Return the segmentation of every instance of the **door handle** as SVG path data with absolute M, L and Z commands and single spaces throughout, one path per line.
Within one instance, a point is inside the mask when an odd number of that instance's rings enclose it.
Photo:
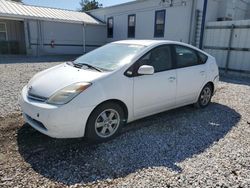
M 202 75 L 205 75 L 205 71 L 200 71 L 201 76 Z
M 171 82 L 172 82 L 177 79 L 174 77 L 170 77 L 167 79 Z

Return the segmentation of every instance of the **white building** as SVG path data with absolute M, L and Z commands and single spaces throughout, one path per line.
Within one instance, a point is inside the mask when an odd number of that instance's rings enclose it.
M 106 32 L 106 25 L 88 14 L 79 12 L 57 9 L 24 5 L 24 4 L 6 0 L 0 0 L 0 54 L 22 54 L 39 55 L 62 54 L 82 54 L 102 45 L 106 43 L 106 37 L 102 33 Z
M 98 9 L 90 11 L 89 13 L 100 20 L 107 23 L 107 42 L 130 38 L 143 39 L 167 39 L 180 41 L 192 44 L 198 46 L 200 39 L 201 25 L 204 0 L 139 0 L 105 8 Z M 248 0 L 208 0 L 206 18 L 206 22 L 210 21 L 225 20 L 245 19 L 249 16 Z
M 219 6 L 220 8 L 218 13 L 218 17 L 223 19 L 224 17 L 224 20 L 239 20 L 250 19 L 250 0 L 221 0 Z
M 203 9 L 205 0 L 139 0 L 114 6 L 93 10 L 86 13 L 50 8 L 32 6 L 7 0 L 0 0 L 0 54 L 17 54 L 24 53 L 34 55 L 63 54 L 82 54 L 102 45 L 108 42 L 126 39 L 164 39 L 175 40 L 184 42 L 199 46 L 199 42 L 201 41 Z M 250 18 L 249 3 L 250 0 L 207 0 L 206 22 L 221 20 L 237 20 Z

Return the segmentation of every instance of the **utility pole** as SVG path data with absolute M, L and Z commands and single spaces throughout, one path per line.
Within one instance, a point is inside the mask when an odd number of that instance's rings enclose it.
M 205 27 L 206 15 L 207 9 L 207 5 L 208 1 L 206 0 L 204 0 L 203 9 L 202 21 L 201 26 L 200 40 L 199 44 L 199 48 L 202 49 L 203 45 L 203 40 Z

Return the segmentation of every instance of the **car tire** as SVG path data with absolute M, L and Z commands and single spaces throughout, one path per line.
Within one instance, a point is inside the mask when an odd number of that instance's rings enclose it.
M 197 102 L 193 105 L 197 108 L 204 108 L 208 106 L 210 104 L 212 96 L 212 88 L 211 84 L 206 84 L 201 91 Z
M 87 122 L 86 129 L 85 137 L 86 137 L 88 142 L 95 143 L 105 142 L 110 140 L 116 137 L 120 132 L 122 128 L 126 121 L 125 120 L 125 115 L 124 111 L 120 105 L 116 103 L 112 102 L 108 102 L 100 105 L 92 112 Z

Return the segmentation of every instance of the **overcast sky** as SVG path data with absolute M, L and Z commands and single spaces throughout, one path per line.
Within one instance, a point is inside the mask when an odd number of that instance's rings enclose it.
M 41 6 L 51 7 L 58 8 L 74 10 L 76 10 L 80 8 L 79 2 L 81 1 L 79 0 L 23 0 L 24 3 L 27 4 Z M 100 3 L 103 4 L 104 7 L 113 5 L 128 2 L 132 0 L 96 0 Z

